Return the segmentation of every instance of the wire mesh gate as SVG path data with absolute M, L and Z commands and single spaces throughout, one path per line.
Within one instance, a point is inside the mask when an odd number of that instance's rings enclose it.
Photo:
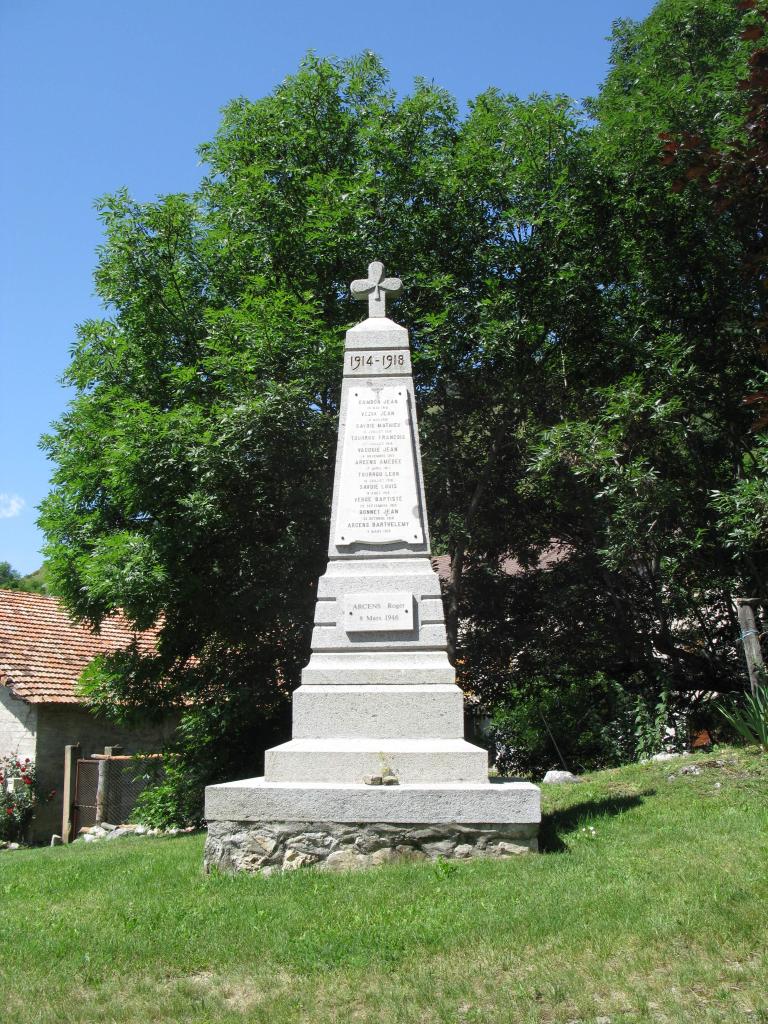
M 87 759 L 79 759 L 76 764 L 75 790 L 73 828 L 73 836 L 77 836 L 80 828 L 84 826 L 92 826 L 96 820 L 96 795 L 98 783 L 98 773 L 99 761 Z
M 158 765 L 158 756 L 105 755 L 77 759 L 75 777 L 74 808 L 72 835 L 76 836 L 81 828 L 103 822 L 119 826 L 128 820 L 140 794 L 156 776 Z

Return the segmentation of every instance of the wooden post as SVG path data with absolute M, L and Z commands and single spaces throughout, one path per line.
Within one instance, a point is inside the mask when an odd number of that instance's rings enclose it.
M 98 761 L 98 772 L 96 798 L 95 817 L 95 824 L 100 825 L 103 821 L 107 792 L 107 781 L 108 763 L 106 759 L 102 759 Z
M 95 815 L 95 824 L 100 825 L 104 819 L 104 817 L 108 794 L 109 757 L 111 756 L 111 747 L 105 747 L 104 757 L 98 760 L 98 770 Z
M 63 797 L 62 826 L 62 842 L 67 845 L 72 839 L 72 832 L 74 817 L 75 791 L 77 761 L 80 757 L 81 749 L 79 744 L 65 745 L 64 762 L 64 773 L 62 793 Z
M 757 628 L 754 611 L 755 606 L 761 603 L 759 599 L 751 598 L 737 598 L 736 602 L 743 646 L 748 670 L 751 692 L 756 695 L 759 685 L 765 678 L 765 667 L 760 642 L 760 634 Z
M 96 798 L 95 824 L 99 825 L 103 822 L 107 807 L 109 783 L 110 762 L 113 756 L 117 756 L 123 748 L 119 744 L 110 746 L 104 746 L 104 755 L 93 755 L 98 761 L 98 776 Z

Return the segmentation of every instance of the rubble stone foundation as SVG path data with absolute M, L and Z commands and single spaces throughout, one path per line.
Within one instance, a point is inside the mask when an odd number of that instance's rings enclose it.
M 432 859 L 505 858 L 537 851 L 538 824 L 434 824 L 290 822 L 218 821 L 210 821 L 205 850 L 205 869 L 233 873 L 243 871 L 265 874 L 304 867 L 313 867 L 324 870 L 342 870 L 371 867 L 398 861 L 421 861 Z

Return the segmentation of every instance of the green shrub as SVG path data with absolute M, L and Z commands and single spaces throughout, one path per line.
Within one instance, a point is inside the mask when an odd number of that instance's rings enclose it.
M 501 772 L 538 776 L 548 769 L 565 767 L 569 770 L 592 770 L 619 765 L 634 759 L 636 748 L 634 709 L 633 700 L 617 681 L 599 673 L 587 679 L 568 675 L 554 675 L 546 679 L 540 677 L 515 683 L 509 688 L 502 706 L 496 709 L 493 719 L 493 734 L 496 747 L 496 764 Z
M 141 792 L 131 813 L 131 820 L 151 828 L 165 829 L 200 824 L 202 820 L 202 791 L 205 783 L 200 780 L 197 774 L 188 768 L 178 754 L 168 753 L 163 758 L 162 766 L 154 766 L 151 770 L 154 776 L 148 787 Z
M 768 684 L 759 684 L 755 693 L 746 695 L 742 701 L 735 702 L 728 707 L 719 704 L 716 708 L 736 732 L 746 743 L 759 746 L 764 752 L 768 752 Z
M 564 767 L 573 771 L 588 771 L 617 766 L 646 758 L 665 748 L 683 749 L 687 746 L 691 723 L 709 723 L 711 708 L 697 696 L 674 693 L 664 677 L 654 682 L 639 674 L 619 681 L 600 672 L 587 678 L 566 671 L 547 676 L 516 680 L 494 712 L 492 734 L 496 749 L 496 765 L 502 773 L 514 773 L 537 777 L 548 769 Z
M 656 700 L 640 694 L 634 696 L 632 707 L 634 722 L 635 758 L 639 760 L 649 758 L 661 750 L 665 740 L 667 727 L 670 720 L 670 693 L 667 687 L 663 687 Z
M 183 713 L 173 741 L 164 751 L 162 765 L 156 766 L 154 781 L 140 794 L 131 816 L 133 821 L 157 828 L 196 826 L 203 822 L 204 792 L 207 785 L 263 774 L 263 751 L 287 738 L 289 732 L 288 703 L 281 698 L 277 710 L 262 709 L 255 715 L 253 703 L 245 689 L 241 695 L 209 706 L 190 708 Z
M 24 839 L 38 800 L 35 769 L 34 763 L 28 758 L 22 760 L 15 756 L 0 757 L 0 840 L 9 841 L 20 841 Z

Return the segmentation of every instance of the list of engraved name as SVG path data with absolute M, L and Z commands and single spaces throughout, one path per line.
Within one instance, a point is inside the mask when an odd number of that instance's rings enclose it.
M 419 543 L 424 539 L 419 515 L 407 393 L 403 387 L 361 388 L 351 390 L 347 420 L 337 530 L 337 543 L 372 542 L 386 543 L 396 541 Z

